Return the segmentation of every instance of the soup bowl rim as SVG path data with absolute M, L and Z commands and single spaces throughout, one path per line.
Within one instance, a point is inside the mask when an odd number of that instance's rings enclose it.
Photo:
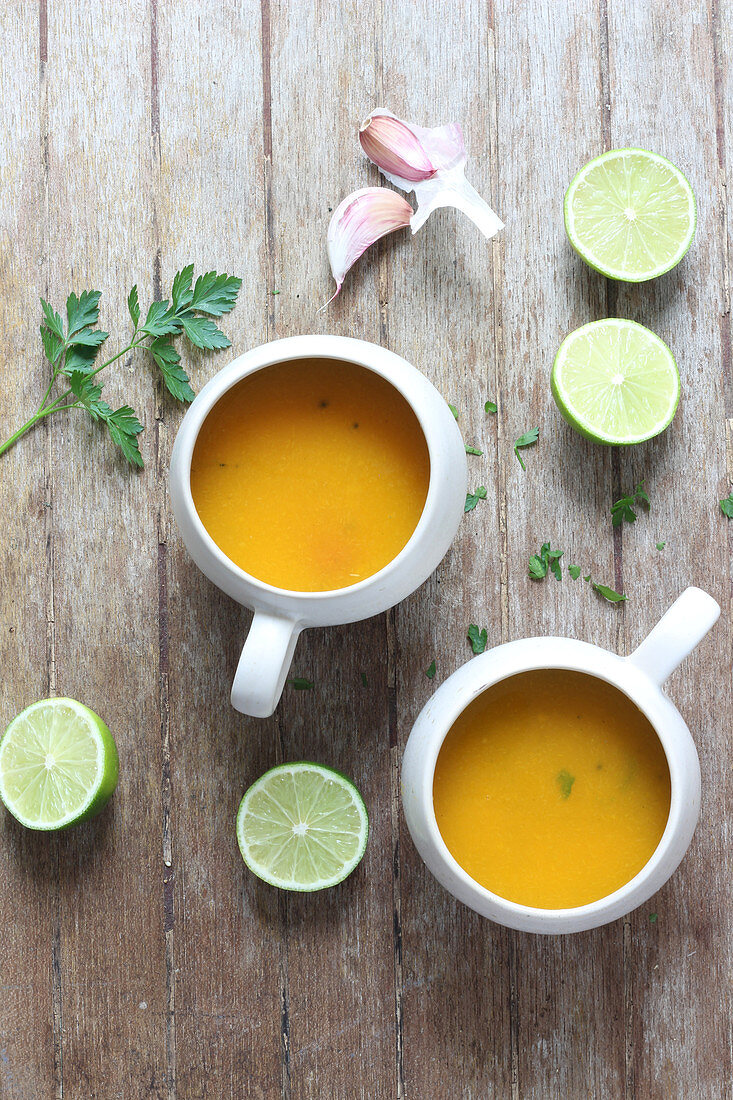
M 611 921 L 643 903 L 665 882 L 685 854 L 697 822 L 700 794 L 699 761 L 692 737 L 679 711 L 656 683 L 631 661 L 590 643 L 565 637 L 535 637 L 504 643 L 470 660 L 445 681 L 426 704 L 414 724 L 404 753 L 402 773 L 402 800 L 408 827 L 420 854 L 437 879 L 459 899 L 483 915 L 519 930 L 548 933 L 582 931 Z M 670 779 L 670 805 L 664 831 L 651 857 L 634 877 L 611 893 L 581 906 L 551 909 L 529 906 L 508 900 L 479 884 L 456 860 L 443 839 L 436 819 L 433 795 L 434 774 L 440 750 L 455 721 L 475 699 L 500 682 L 530 670 L 553 669 L 583 673 L 610 684 L 628 698 L 649 721 L 665 753 Z
M 462 441 L 463 461 L 457 465 L 456 437 L 462 437 L 446 402 L 428 379 L 403 357 L 376 344 L 350 337 L 311 334 L 274 340 L 258 346 L 234 358 L 204 386 L 187 411 L 175 438 L 170 467 L 171 504 L 185 543 L 196 564 L 215 584 L 240 603 L 290 617 L 304 626 L 333 625 L 358 620 L 391 607 L 411 593 L 427 578 L 448 550 L 460 518 L 458 511 L 459 495 L 449 483 L 463 476 L 460 504 L 465 496 L 467 465 Z M 218 401 L 234 386 L 251 374 L 281 363 L 310 358 L 342 360 L 372 371 L 391 385 L 405 400 L 418 421 L 428 451 L 430 467 L 425 503 L 412 534 L 400 551 L 382 569 L 350 586 L 320 591 L 286 589 L 272 585 L 243 570 L 220 549 L 200 519 L 191 493 L 190 476 L 194 448 L 202 425 Z M 425 540 L 434 545 L 421 561 L 420 549 Z

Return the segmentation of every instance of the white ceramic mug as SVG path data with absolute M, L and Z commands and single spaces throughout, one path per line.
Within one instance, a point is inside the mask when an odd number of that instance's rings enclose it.
M 187 411 L 176 436 L 170 466 L 171 503 L 184 543 L 195 562 L 211 581 L 237 601 L 255 612 L 235 675 L 231 696 L 232 706 L 244 713 L 261 718 L 271 715 L 280 699 L 299 633 L 306 627 L 349 623 L 380 613 L 405 598 L 433 572 L 448 550 L 463 515 L 467 484 L 466 452 L 456 421 L 444 399 L 421 373 L 398 355 L 371 343 L 345 337 L 309 335 L 278 340 L 256 348 L 232 361 L 204 387 Z M 312 358 L 327 358 L 355 363 L 383 377 L 408 401 L 421 426 L 429 452 L 430 476 L 425 506 L 411 538 L 395 558 L 375 574 L 351 586 L 332 591 L 304 592 L 276 588 L 243 571 L 219 549 L 201 522 L 193 502 L 190 481 L 192 455 L 199 430 L 214 405 L 233 386 L 246 376 L 280 362 Z
M 700 770 L 696 749 L 684 720 L 661 688 L 665 680 L 717 621 L 721 610 L 715 601 L 700 589 L 687 588 L 643 642 L 629 657 L 623 658 L 583 641 L 552 637 L 524 639 L 499 646 L 469 661 L 442 684 L 421 712 L 408 739 L 402 765 L 402 799 L 408 827 L 420 855 L 440 883 L 457 898 L 487 918 L 514 929 L 547 934 L 578 932 L 613 921 L 643 903 L 664 884 L 679 864 L 690 843 L 699 814 Z M 491 685 L 524 671 L 549 668 L 573 670 L 601 678 L 627 696 L 646 715 L 664 748 L 671 780 L 671 805 L 664 833 L 650 860 L 633 879 L 608 896 L 576 908 L 544 909 L 517 904 L 492 893 L 469 876 L 448 850 L 437 824 L 433 801 L 433 782 L 436 762 L 445 737 L 462 711 Z

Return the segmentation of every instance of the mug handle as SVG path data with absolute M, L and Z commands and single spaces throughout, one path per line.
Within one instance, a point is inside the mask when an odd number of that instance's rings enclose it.
M 280 699 L 289 669 L 297 640 L 302 628 L 301 624 L 291 618 L 256 610 L 240 656 L 231 691 L 231 704 L 237 711 L 255 717 L 267 717 L 272 715 Z
M 692 651 L 717 621 L 721 612 L 720 606 L 712 597 L 699 588 L 689 587 L 676 600 L 640 645 L 627 659 L 660 686 L 664 683 L 674 670 Z

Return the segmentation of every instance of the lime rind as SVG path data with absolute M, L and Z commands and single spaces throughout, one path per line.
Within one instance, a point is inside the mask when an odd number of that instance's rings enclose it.
M 117 785 L 119 764 L 115 742 L 107 727 L 96 714 L 75 700 L 62 697 L 33 703 L 11 722 L 0 741 L 0 798 L 10 813 L 25 827 L 40 831 L 56 831 L 92 817 L 102 809 Z
M 246 792 L 240 804 L 236 820 L 236 831 L 241 854 L 249 869 L 268 884 L 291 891 L 312 892 L 336 885 L 350 875 L 363 857 L 368 837 L 368 815 L 362 798 L 353 783 L 340 772 L 322 765 L 304 761 L 276 766 L 265 773 Z
M 609 318 L 589 323 L 569 334 L 559 348 L 552 368 L 551 389 L 558 408 L 570 425 L 591 441 L 608 445 L 625 446 L 641 443 L 663 432 L 670 424 L 678 407 L 680 392 L 680 378 L 674 358 L 669 348 L 656 334 L 635 322 L 623 319 Z
M 584 165 L 568 186 L 564 201 L 564 217 L 566 233 L 573 248 L 589 266 L 610 279 L 631 282 L 641 282 L 663 275 L 678 264 L 690 247 L 696 230 L 697 212 L 694 193 L 684 174 L 666 157 L 638 148 L 625 148 L 607 151 Z M 643 211 L 630 220 L 626 217 L 626 211 Z

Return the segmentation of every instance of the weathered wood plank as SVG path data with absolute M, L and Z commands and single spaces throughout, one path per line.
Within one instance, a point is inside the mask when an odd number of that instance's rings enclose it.
M 692 582 L 712 593 L 727 611 L 730 596 L 728 528 L 716 502 L 728 492 L 725 465 L 725 393 L 730 381 L 721 370 L 724 316 L 724 202 L 717 150 L 712 6 L 698 1 L 673 10 L 661 3 L 639 6 L 627 0 L 612 0 L 608 10 L 612 145 L 638 144 L 669 156 L 689 178 L 698 200 L 698 230 L 690 253 L 673 272 L 649 285 L 618 287 L 614 311 L 649 326 L 670 344 L 680 369 L 683 389 L 679 412 L 665 437 L 623 455 L 620 467 L 624 490 L 644 476 L 652 501 L 651 512 L 623 531 L 623 573 L 630 599 L 627 615 L 627 642 L 632 647 L 682 589 Z M 633 989 L 632 1084 L 637 1096 L 730 1096 L 732 1073 L 730 1049 L 732 894 L 724 825 L 730 814 L 732 777 L 729 759 L 730 671 L 729 622 L 727 616 L 670 681 L 669 691 L 689 724 L 700 753 L 703 781 L 701 821 L 686 860 L 667 886 L 629 919 Z M 657 912 L 657 922 L 649 924 L 649 912 Z M 666 541 L 665 550 L 657 551 L 656 541 Z
M 465 633 L 470 622 L 488 629 L 490 646 L 502 639 L 502 590 L 505 543 L 502 459 L 506 408 L 500 375 L 502 294 L 500 282 L 503 241 L 488 244 L 474 226 L 455 211 L 437 211 L 409 244 L 399 249 L 386 248 L 386 341 L 423 371 L 457 409 L 465 441 L 485 452 L 469 459 L 471 489 L 485 484 L 489 497 L 465 518 L 450 552 L 433 577 L 394 613 L 393 672 L 397 703 L 392 731 L 395 761 L 393 796 L 398 798 L 398 770 L 402 747 L 419 710 L 440 682 L 472 655 Z M 400 859 L 402 970 L 398 992 L 403 1009 L 404 1094 L 409 1097 L 457 1094 L 467 1097 L 509 1095 L 513 1071 L 512 1053 L 510 945 L 505 933 L 450 898 L 424 868 L 401 821 L 396 841 Z M 461 122 L 469 155 L 468 179 L 495 205 L 503 219 L 507 212 L 495 190 L 502 171 L 496 131 L 496 25 L 488 5 L 476 2 L 453 7 L 449 21 L 441 5 L 427 1 L 414 6 L 390 4 L 385 7 L 381 104 L 398 114 L 423 125 Z M 500 403 L 499 416 L 486 415 L 483 404 L 490 398 Z M 424 674 L 433 658 L 438 671 L 433 683 Z
M 47 235 L 43 138 L 46 125 L 44 40 L 39 28 L 37 4 L 6 5 L 0 12 L 0 31 L 8 52 L 0 74 L 5 123 L 0 134 L 0 312 L 3 336 L 0 346 L 0 438 L 5 439 L 37 408 L 48 378 L 38 339 L 39 295 L 45 293 Z M 12 1100 L 38 1095 L 55 1096 L 59 1079 L 58 1026 L 59 988 L 54 962 L 58 960 L 58 848 L 53 838 L 29 833 L 3 812 L 0 821 L 0 1024 L 0 1096 Z M 49 643 L 53 625 L 49 535 L 53 526 L 44 427 L 3 455 L 0 473 L 0 519 L 3 535 L 0 545 L 0 652 L 5 673 L 0 684 L 0 729 L 20 710 L 49 691 Z M 15 94 L 20 86 L 27 91 L 22 100 Z
M 312 692 L 288 689 L 277 715 L 283 759 L 312 759 L 330 764 L 353 778 L 367 802 L 371 825 L 367 854 L 357 873 L 340 887 L 311 897 L 293 897 L 285 904 L 287 964 L 285 989 L 289 1030 L 286 1095 L 295 1098 L 395 1096 L 396 1092 L 393 957 L 388 690 L 385 615 L 348 627 L 309 632 L 299 642 L 293 671 L 310 677 L 316 685 Z M 308 3 L 273 5 L 271 35 L 272 180 L 271 191 L 271 287 L 270 337 L 307 332 L 331 332 L 380 342 L 377 249 L 351 273 L 341 294 L 324 314 L 316 312 L 333 290 L 324 247 L 330 212 L 349 192 L 373 181 L 358 144 L 358 123 L 374 100 L 379 65 L 372 44 L 380 35 L 379 4 L 368 2 L 358 8 Z M 297 46 L 311 41 L 313 50 Z
M 173 1098 L 238 1097 L 248 1090 L 254 1098 L 281 1095 L 281 975 L 283 949 L 278 898 L 244 868 L 235 839 L 234 817 L 244 789 L 274 760 L 278 742 L 277 721 L 247 720 L 229 705 L 230 685 L 249 617 L 205 579 L 185 552 L 170 514 L 166 483 L 169 452 L 183 410 L 162 393 L 158 410 L 159 481 L 158 550 L 166 587 L 161 604 L 161 631 L 166 645 L 164 735 L 170 750 L 170 881 L 166 917 L 168 983 L 176 1017 L 170 1039 L 174 1075 Z M 183 264 L 195 261 L 197 271 L 217 268 L 244 278 L 237 309 L 221 321 L 233 344 L 232 352 L 188 357 L 196 390 L 234 355 L 265 340 L 266 285 L 261 36 L 260 6 L 254 2 L 211 7 L 158 5 L 156 83 L 158 98 L 160 159 L 155 206 L 164 287 Z
M 604 603 L 580 580 L 531 582 L 527 574 L 527 559 L 548 539 L 593 578 L 614 585 L 614 545 L 608 515 L 614 487 L 611 455 L 577 436 L 560 417 L 549 391 L 549 374 L 557 347 L 568 331 L 605 313 L 604 281 L 586 268 L 571 251 L 563 230 L 562 195 L 574 172 L 603 147 L 603 34 L 595 9 L 578 1 L 567 5 L 499 3 L 497 10 L 499 117 L 501 189 L 508 211 L 503 280 L 506 355 L 502 373 L 504 390 L 513 396 L 507 412 L 509 442 L 531 426 L 540 426 L 540 443 L 526 455 L 526 473 L 508 453 L 506 471 L 508 531 L 508 636 L 543 634 L 571 635 L 614 649 L 620 644 L 624 611 Z M 620 1095 L 625 1075 L 623 930 L 620 923 L 573 938 L 512 935 L 516 964 L 517 1094 L 522 1097 Z
M 164 1096 L 166 1074 L 163 963 L 158 692 L 157 564 L 155 538 L 154 400 L 148 365 L 134 359 L 112 367 L 105 395 L 110 403 L 130 401 L 148 427 L 142 446 L 148 468 L 138 476 L 127 469 L 97 426 L 81 416 L 58 417 L 52 426 L 50 446 L 54 593 L 56 692 L 81 699 L 104 717 L 117 739 L 121 760 L 120 785 L 110 807 L 97 820 L 59 837 L 60 944 L 63 1096 L 71 1099 L 141 1095 Z M 135 279 L 148 291 L 151 249 L 149 191 L 149 33 L 145 3 L 131 5 L 123 22 L 115 11 L 87 3 L 75 5 L 73 21 L 63 9 L 48 10 L 48 55 L 49 297 L 59 309 L 69 290 L 96 287 L 103 290 L 102 309 L 111 355 L 131 329 L 124 298 Z

